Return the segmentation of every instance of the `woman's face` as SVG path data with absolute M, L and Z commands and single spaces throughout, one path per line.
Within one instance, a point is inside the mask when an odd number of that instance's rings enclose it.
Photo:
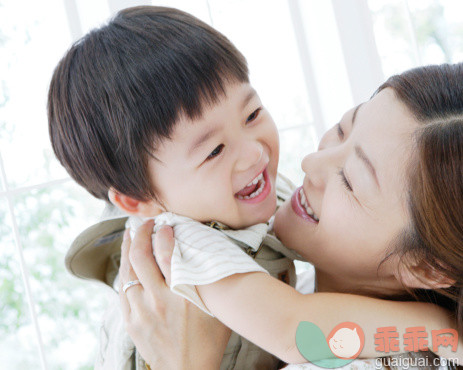
M 407 224 L 408 217 L 406 203 L 407 183 L 405 174 L 412 147 L 411 135 L 418 125 L 409 111 L 395 96 L 391 89 L 385 89 L 369 101 L 347 112 L 339 123 L 323 136 L 317 152 L 308 155 L 301 161 L 305 177 L 302 187 L 277 212 L 275 220 L 275 232 L 284 244 L 315 265 L 320 290 L 353 290 L 373 288 L 396 289 L 400 287 L 397 281 L 397 258 L 387 259 L 378 272 L 378 266 L 386 255 L 392 241 Z

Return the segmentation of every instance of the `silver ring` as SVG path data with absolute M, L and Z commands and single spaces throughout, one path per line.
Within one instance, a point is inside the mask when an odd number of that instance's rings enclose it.
M 124 284 L 122 288 L 122 289 L 125 294 L 127 290 L 131 287 L 137 285 L 141 285 L 141 282 L 138 280 L 132 280 L 134 281 L 130 281 Z

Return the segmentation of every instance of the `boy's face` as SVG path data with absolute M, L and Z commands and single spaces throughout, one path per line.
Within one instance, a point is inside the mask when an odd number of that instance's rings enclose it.
M 226 85 L 226 95 L 222 96 L 216 105 L 204 108 L 202 118 L 191 120 L 181 116 L 175 127 L 170 140 L 164 140 L 154 154 L 157 159 L 151 158 L 149 162 L 149 173 L 159 198 L 166 210 L 203 222 L 218 221 L 236 229 L 267 221 L 275 213 L 276 203 L 275 183 L 279 156 L 279 142 L 277 129 L 270 115 L 265 109 L 254 89 L 247 83 L 235 83 Z

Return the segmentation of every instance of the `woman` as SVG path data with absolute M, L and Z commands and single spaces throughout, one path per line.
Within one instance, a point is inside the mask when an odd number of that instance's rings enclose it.
M 275 220 L 275 232 L 285 245 L 294 250 L 316 267 L 317 292 L 344 292 L 386 298 L 390 300 L 417 298 L 421 301 L 435 302 L 455 314 L 461 336 L 463 312 L 463 175 L 463 64 L 417 68 L 392 77 L 381 86 L 371 100 L 346 113 L 340 122 L 323 136 L 318 151 L 309 155 L 303 160 L 302 167 L 306 175 L 302 187 L 278 210 Z M 158 268 L 153 271 L 154 260 L 150 257 L 149 233 L 141 229 L 130 248 L 130 260 L 135 271 L 130 268 L 127 239 L 121 265 L 121 281 L 127 281 L 139 278 L 143 286 L 128 290 L 126 295 L 121 294 L 128 329 L 142 355 L 152 363 L 156 363 L 152 349 L 166 348 L 166 338 L 174 333 L 168 325 L 169 317 L 174 310 L 185 319 L 174 336 L 177 352 L 164 356 L 163 361 L 181 361 L 191 355 L 189 364 L 199 360 L 209 364 L 218 363 L 217 354 L 225 343 L 226 331 L 218 325 L 211 335 L 195 333 L 190 341 L 177 340 L 185 326 L 203 320 L 215 327 L 216 323 L 198 315 L 193 321 L 187 318 L 195 311 L 178 298 L 169 295 Z M 213 313 L 235 330 L 247 325 L 230 318 L 214 300 L 214 293 L 205 292 L 206 303 Z M 167 275 L 168 258 L 163 257 L 172 241 L 168 229 L 156 237 L 158 263 Z M 272 341 L 256 331 L 260 327 L 257 323 L 254 332 L 245 332 L 251 340 L 275 353 Z M 308 305 L 299 308 L 306 313 L 318 299 L 323 300 L 324 294 L 305 295 Z M 365 303 L 363 315 L 370 314 L 368 301 L 358 300 Z M 215 345 L 209 348 L 199 338 L 204 338 Z M 165 333 L 154 332 L 153 327 L 166 329 Z M 214 288 L 228 289 L 225 283 Z M 150 326 L 153 315 L 158 320 Z

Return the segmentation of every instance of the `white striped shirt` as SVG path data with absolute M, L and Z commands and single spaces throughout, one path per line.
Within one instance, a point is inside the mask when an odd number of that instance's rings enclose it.
M 175 244 L 171 264 L 171 290 L 187 299 L 212 316 L 210 312 L 202 301 L 196 290 L 195 285 L 203 285 L 212 283 L 237 273 L 256 272 L 267 272 L 235 243 L 240 242 L 245 244 L 257 251 L 266 235 L 268 230 L 268 225 L 263 223 L 254 225 L 245 229 L 237 230 L 226 229 L 220 231 L 189 218 L 166 212 L 155 217 L 154 233 L 163 225 L 172 226 L 174 230 Z M 127 226 L 131 228 L 132 239 L 137 228 L 146 220 L 138 217 L 130 217 Z

